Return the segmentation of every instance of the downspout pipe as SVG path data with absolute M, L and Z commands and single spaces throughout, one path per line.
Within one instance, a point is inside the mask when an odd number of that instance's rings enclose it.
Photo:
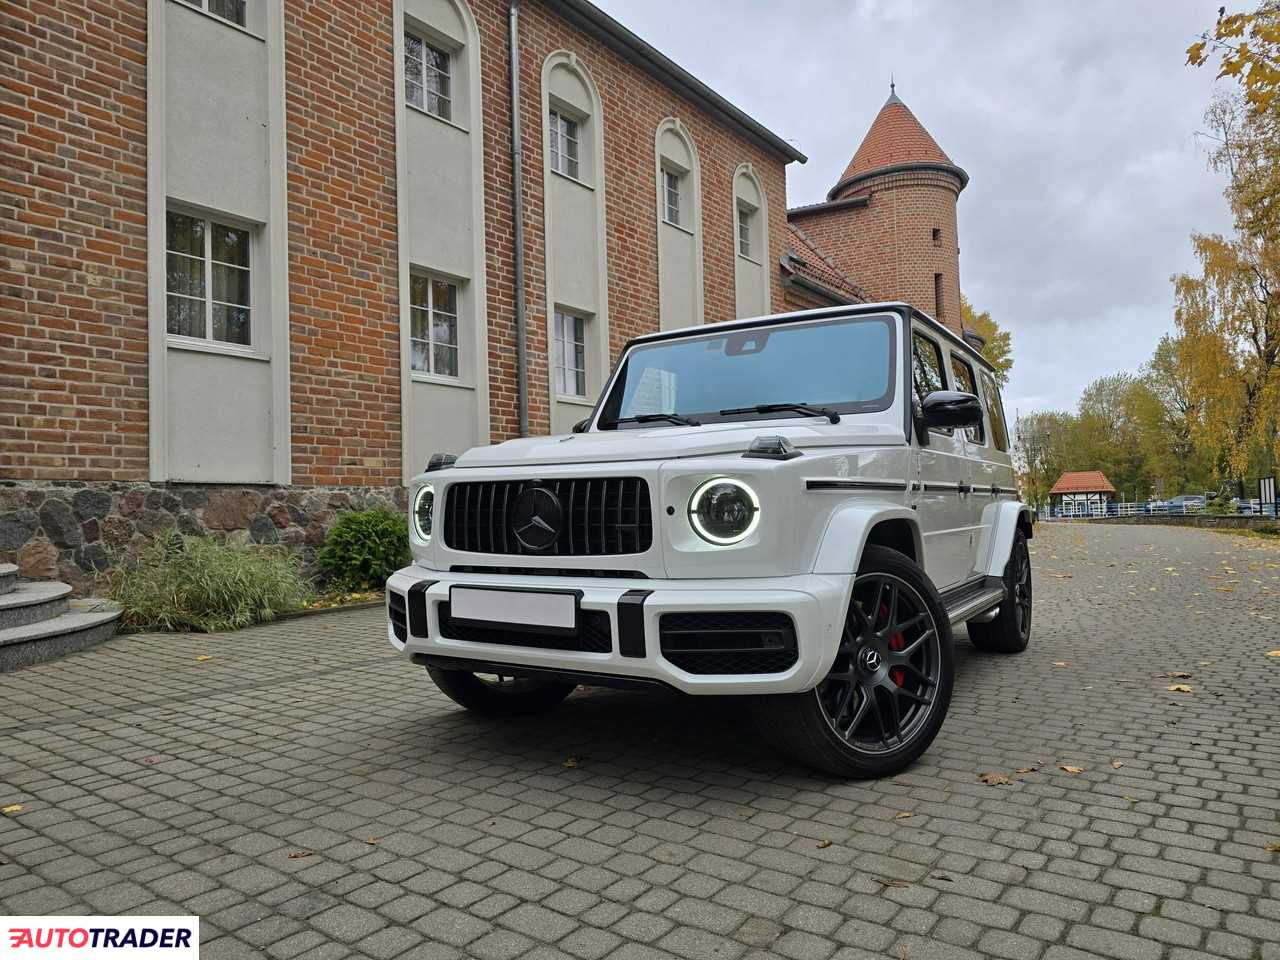
M 520 115 L 520 67 L 518 42 L 519 0 L 510 0 L 509 7 L 510 109 L 511 116 L 512 196 L 514 231 L 515 332 L 516 348 L 517 398 L 519 422 L 519 436 L 526 438 L 529 434 L 527 364 L 525 281 L 525 251 L 523 209 L 523 154 Z

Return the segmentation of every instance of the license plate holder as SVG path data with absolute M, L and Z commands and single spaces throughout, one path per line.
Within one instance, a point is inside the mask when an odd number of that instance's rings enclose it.
M 501 587 L 482 585 L 455 585 L 450 588 L 450 616 L 453 621 L 464 625 L 499 629 L 516 627 L 524 631 L 557 635 L 577 634 L 582 590 L 561 590 L 532 587 Z

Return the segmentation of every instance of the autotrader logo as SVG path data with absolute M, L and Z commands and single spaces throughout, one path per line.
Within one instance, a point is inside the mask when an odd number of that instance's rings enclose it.
M 162 957 L 168 960 L 199 960 L 199 918 L 192 916 L 141 917 L 16 916 L 0 918 L 0 960 L 13 960 L 28 957 L 44 960 L 95 960 L 107 957 L 121 957 L 149 960 Z

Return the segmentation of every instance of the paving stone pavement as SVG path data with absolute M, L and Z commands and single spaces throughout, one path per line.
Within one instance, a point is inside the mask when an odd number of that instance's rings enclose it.
M 1280 659 L 1264 655 L 1280 646 L 1280 549 L 1272 543 L 1184 528 L 1043 524 L 1033 544 L 1037 595 L 1032 645 L 1021 657 L 979 655 L 961 638 L 952 714 L 926 757 L 903 775 L 877 782 L 835 782 L 780 760 L 760 747 L 740 703 L 603 690 L 580 691 L 549 717 L 498 722 L 465 715 L 385 645 L 379 609 L 281 622 L 223 636 L 126 636 L 90 652 L 0 677 L 0 806 L 23 806 L 0 820 L 0 913 L 200 914 L 204 957 L 339 958 L 740 958 L 1083 958 L 1280 960 L 1280 855 L 1265 848 L 1280 841 Z M 1012 784 L 989 787 L 977 775 L 1002 771 Z

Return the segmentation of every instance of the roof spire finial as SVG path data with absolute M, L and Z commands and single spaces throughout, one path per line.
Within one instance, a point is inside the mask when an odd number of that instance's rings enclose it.
M 891 95 L 895 94 L 895 85 L 894 76 L 891 72 L 891 81 L 890 85 L 891 89 Z

